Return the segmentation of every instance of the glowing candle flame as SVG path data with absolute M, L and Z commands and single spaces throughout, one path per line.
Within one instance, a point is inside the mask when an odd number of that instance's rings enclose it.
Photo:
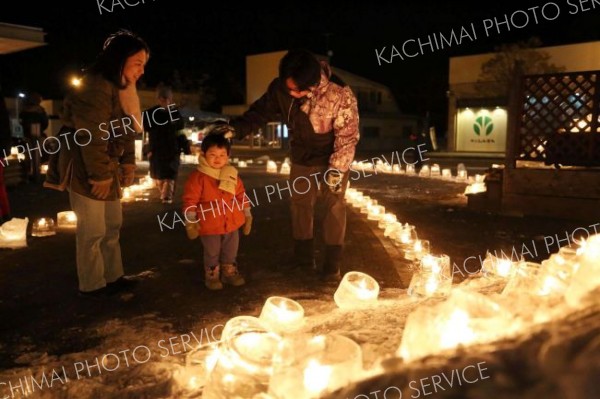
M 188 386 L 191 390 L 195 390 L 200 388 L 200 384 L 198 383 L 197 378 L 196 376 L 192 376 L 189 381 L 188 384 Z
M 221 354 L 219 349 L 216 345 L 214 349 L 206 358 L 205 363 L 207 375 L 213 370 Z
M 463 309 L 456 309 L 451 315 L 444 327 L 444 332 L 441 336 L 441 347 L 445 349 L 453 348 L 460 344 L 468 343 L 474 341 L 476 336 L 473 330 L 469 326 L 470 317 Z
M 308 364 L 304 371 L 304 379 L 303 379 L 305 388 L 312 394 L 319 394 L 324 391 L 327 387 L 331 376 L 332 368 L 329 366 L 324 366 L 319 363 L 317 359 L 311 359 Z
M 363 279 L 359 281 L 358 286 L 357 296 L 361 299 L 368 299 L 373 297 L 373 292 L 367 286 L 367 280 Z
M 506 259 L 500 259 L 496 264 L 496 271 L 499 276 L 506 277 L 508 276 L 511 270 L 512 266 L 512 262 Z
M 549 295 L 550 294 L 554 291 L 559 290 L 560 286 L 555 278 L 551 276 L 547 276 L 544 280 L 543 284 L 538 293 L 538 295 L 543 296 Z
M 430 276 L 427 281 L 425 285 L 425 289 L 427 294 L 430 295 L 436 292 L 436 291 L 438 287 L 438 280 L 434 277 L 436 276 Z
M 419 240 L 418 239 L 415 243 L 414 247 L 414 251 L 419 253 L 423 250 L 421 241 Z

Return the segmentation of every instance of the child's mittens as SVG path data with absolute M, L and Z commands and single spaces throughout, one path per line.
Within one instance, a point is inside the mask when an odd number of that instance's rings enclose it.
M 245 217 L 245 222 L 243 230 L 243 234 L 245 235 L 249 235 L 251 231 L 253 218 L 250 211 L 250 208 L 246 208 L 244 209 Z
M 196 213 L 191 213 L 189 212 L 185 214 L 185 226 L 187 237 L 191 240 L 198 238 L 199 234 L 199 227 L 200 227 L 197 219 L 196 218 Z

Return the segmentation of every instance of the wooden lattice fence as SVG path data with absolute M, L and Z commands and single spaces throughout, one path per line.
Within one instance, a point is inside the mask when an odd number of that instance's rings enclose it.
M 523 76 L 517 96 L 517 104 L 518 108 L 514 156 L 515 160 L 540 161 L 548 165 L 595 166 L 600 166 L 600 71 L 581 72 Z

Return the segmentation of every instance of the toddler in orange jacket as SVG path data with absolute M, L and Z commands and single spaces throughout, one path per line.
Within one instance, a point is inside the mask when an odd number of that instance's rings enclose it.
M 204 251 L 205 286 L 212 290 L 223 289 L 223 283 L 238 286 L 245 284 L 245 280 L 238 270 L 236 260 L 239 244 L 239 228 L 244 225 L 244 236 L 250 233 L 252 222 L 250 207 L 242 181 L 236 169 L 228 164 L 231 145 L 228 139 L 222 134 L 213 133 L 206 136 L 201 145 L 198 169 L 189 176 L 185 185 L 183 197 L 183 204 L 186 222 L 186 233 L 191 240 L 200 237 Z

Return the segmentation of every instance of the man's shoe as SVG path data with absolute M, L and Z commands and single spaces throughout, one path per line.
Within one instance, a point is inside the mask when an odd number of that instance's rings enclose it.
M 325 259 L 321 275 L 322 280 L 328 282 L 337 282 L 341 281 L 341 274 L 340 270 L 341 266 L 342 250 L 342 245 L 327 245 L 325 253 Z
M 292 268 L 297 269 L 311 271 L 315 271 L 317 267 L 314 257 L 314 239 L 308 239 L 306 240 L 294 240 L 294 253 L 292 263 Z
M 122 276 L 113 282 L 107 283 L 106 287 L 109 294 L 113 294 L 124 291 L 131 291 L 134 287 L 138 285 L 139 281 L 134 279 Z

